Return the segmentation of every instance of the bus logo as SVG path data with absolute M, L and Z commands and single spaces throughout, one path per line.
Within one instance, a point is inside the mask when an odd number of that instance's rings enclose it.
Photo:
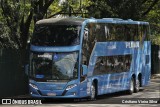
M 11 99 L 2 99 L 2 104 L 11 104 Z

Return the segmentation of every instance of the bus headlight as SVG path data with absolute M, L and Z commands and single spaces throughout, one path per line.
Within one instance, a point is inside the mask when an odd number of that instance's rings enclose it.
M 77 85 L 78 84 L 74 84 L 67 86 L 66 90 L 70 90 L 72 88 L 76 87 Z
M 38 90 L 38 87 L 35 85 L 31 83 L 29 85 L 33 88 L 37 90 Z

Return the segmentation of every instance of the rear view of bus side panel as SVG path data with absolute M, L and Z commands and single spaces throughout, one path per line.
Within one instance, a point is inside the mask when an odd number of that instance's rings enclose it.
M 149 41 L 145 41 L 143 55 L 144 55 L 143 58 L 143 62 L 144 66 L 143 64 L 142 75 L 142 86 L 144 86 L 148 85 L 150 81 L 151 71 L 151 43 Z

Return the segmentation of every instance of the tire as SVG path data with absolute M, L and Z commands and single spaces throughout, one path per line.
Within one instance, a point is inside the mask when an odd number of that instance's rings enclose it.
M 90 99 L 93 100 L 96 98 L 96 90 L 95 83 L 93 81 L 91 88 L 91 92 Z
M 130 94 L 131 95 L 134 91 L 134 78 L 131 78 L 130 82 L 129 91 L 128 89 L 128 94 Z
M 135 82 L 134 87 L 134 92 L 137 93 L 140 89 L 140 80 L 139 79 Z

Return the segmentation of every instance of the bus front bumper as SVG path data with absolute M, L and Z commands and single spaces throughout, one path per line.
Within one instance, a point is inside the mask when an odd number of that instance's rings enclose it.
M 81 97 L 77 95 L 73 95 L 61 96 L 44 96 L 33 94 L 29 94 L 32 96 L 30 97 L 37 98 L 79 98 Z
M 61 90 L 42 90 L 36 89 L 30 86 L 29 91 L 30 89 L 30 95 L 31 97 L 44 98 L 80 98 L 78 91 L 78 86 L 71 88 L 73 89 L 65 90 L 67 89 Z

